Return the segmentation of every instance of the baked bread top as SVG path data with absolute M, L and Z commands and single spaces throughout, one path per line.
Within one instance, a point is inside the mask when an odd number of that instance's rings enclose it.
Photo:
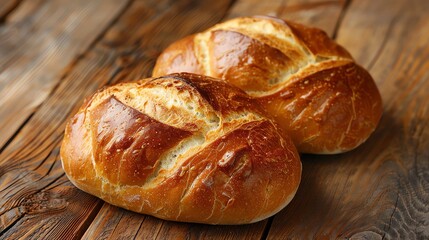
M 355 148 L 365 141 L 376 128 L 382 113 L 381 97 L 374 81 L 368 72 L 357 64 L 346 50 L 331 39 L 322 30 L 271 17 L 241 17 L 221 23 L 203 32 L 182 39 L 169 46 L 158 58 L 153 73 L 154 77 L 176 72 L 190 72 L 220 78 L 244 90 L 262 106 L 280 125 L 291 137 L 300 152 L 306 153 L 329 154 L 345 152 Z
M 131 210 L 169 220 L 206 223 L 211 224 L 241 224 L 254 222 L 268 217 L 279 211 L 290 202 L 296 191 L 301 177 L 301 165 L 298 154 L 291 140 L 269 119 L 264 116 L 255 102 L 239 89 L 224 82 L 207 77 L 190 74 L 174 74 L 165 77 L 146 79 L 135 82 L 123 83 L 101 89 L 85 102 L 67 125 L 61 149 L 61 157 L 64 169 L 68 177 L 77 187 L 110 203 Z

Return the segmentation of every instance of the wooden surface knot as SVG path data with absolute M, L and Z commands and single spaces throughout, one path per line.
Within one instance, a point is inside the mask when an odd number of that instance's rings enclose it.
M 66 209 L 68 205 L 68 202 L 58 194 L 46 191 L 42 191 L 31 195 L 27 197 L 25 197 L 21 204 L 23 213 L 28 214 L 35 214 L 49 212 L 58 211 L 62 211 Z

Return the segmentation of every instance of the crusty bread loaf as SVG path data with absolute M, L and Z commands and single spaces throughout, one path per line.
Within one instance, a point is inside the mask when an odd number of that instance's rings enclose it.
M 153 72 L 154 77 L 175 72 L 191 72 L 224 79 L 244 90 L 263 106 L 267 111 L 291 137 L 300 152 L 307 153 L 330 154 L 351 150 L 364 142 L 375 129 L 380 119 L 382 110 L 381 97 L 375 84 L 368 72 L 356 64 L 348 52 L 333 41 L 321 30 L 269 17 L 246 17 L 231 20 L 217 25 L 204 32 L 184 38 L 168 47 L 159 57 Z
M 189 74 L 174 74 L 169 76 L 120 84 L 102 89 L 93 95 L 72 118 L 67 125 L 61 149 L 61 156 L 63 167 L 68 177 L 77 187 L 110 203 L 131 210 L 169 220 L 215 224 L 243 224 L 258 221 L 273 215 L 289 203 L 295 194 L 301 178 L 301 165 L 297 151 L 292 142 L 273 122 L 262 115 L 260 110 L 243 91 L 224 82 L 201 76 Z

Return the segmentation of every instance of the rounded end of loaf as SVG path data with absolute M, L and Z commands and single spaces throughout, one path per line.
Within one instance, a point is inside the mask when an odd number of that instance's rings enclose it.
M 112 204 L 130 210 L 168 220 L 214 224 L 247 224 L 264 219 L 278 212 L 289 203 L 295 194 L 301 179 L 301 164 L 298 153 L 291 140 L 270 120 L 261 115 L 261 110 L 244 92 L 223 82 L 206 77 L 189 74 L 175 74 L 168 76 L 142 80 L 137 82 L 120 84 L 102 89 L 93 95 L 68 122 L 61 150 L 61 158 L 64 169 L 69 179 L 79 188 Z
M 354 63 L 347 63 L 343 65 L 325 66 L 323 70 L 300 77 L 300 81 L 295 81 L 273 94 L 258 98 L 261 105 L 265 106 L 267 111 L 291 137 L 300 153 L 334 154 L 346 152 L 354 149 L 366 141 L 377 126 L 382 114 L 382 102 L 380 94 L 373 80 L 367 71 Z
M 216 25 L 206 31 L 196 34 L 189 38 L 174 43 L 162 53 L 157 62 L 154 73 L 160 75 L 175 72 L 189 71 L 222 79 L 244 90 L 264 108 L 292 138 L 300 153 L 332 154 L 350 151 L 364 142 L 377 127 L 382 111 L 382 101 L 375 82 L 366 70 L 356 64 L 351 56 L 343 47 L 336 43 L 322 30 L 275 18 L 258 16 L 237 18 Z

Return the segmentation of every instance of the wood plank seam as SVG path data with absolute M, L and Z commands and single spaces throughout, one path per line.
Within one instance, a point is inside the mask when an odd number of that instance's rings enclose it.
M 122 10 L 118 14 L 99 34 L 94 40 L 94 41 L 90 43 L 87 49 L 83 52 L 75 57 L 72 61 L 69 66 L 67 66 L 65 71 L 60 78 L 60 79 L 51 90 L 47 97 L 40 103 L 40 105 L 35 108 L 33 113 L 21 124 L 17 130 L 7 141 L 0 149 L 0 155 L 4 149 L 8 146 L 19 133 L 22 129 L 31 119 L 37 111 L 44 103 L 44 102 L 48 100 L 56 90 L 62 81 L 66 78 L 69 73 L 73 68 L 85 54 L 93 49 L 96 44 L 101 41 L 106 32 L 113 26 L 126 11 L 132 4 L 133 0 L 127 0 L 127 2 Z
M 57 1 L 26 1 L 8 18 L 7 25 L 1 28 L 0 41 L 2 42 L 1 79 L 0 94 L 3 95 L 0 102 L 3 106 L 0 110 L 0 124 L 1 128 L 5 127 L 3 133 L 0 137 L 1 147 L 22 123 L 46 97 L 59 79 L 62 70 L 66 68 L 78 54 L 85 51 L 100 31 L 104 29 L 127 3 L 115 0 L 103 1 L 78 1 L 68 2 L 64 0 Z M 105 13 L 91 14 L 91 11 L 105 10 Z M 9 64 L 14 61 L 20 61 L 21 67 L 17 64 Z M 68 5 L 71 9 L 62 6 Z M 13 41 L 13 37 L 18 38 Z
M 31 199 L 32 196 L 36 195 L 44 190 L 45 187 L 48 187 L 54 183 L 59 179 L 64 176 L 65 176 L 65 173 L 62 173 L 61 175 L 55 178 L 51 181 L 44 187 L 29 194 L 25 197 L 24 198 L 23 202 L 27 199 Z M 26 216 L 27 212 L 24 210 L 22 213 L 20 210 L 21 215 L 15 220 L 10 224 L 3 229 L 0 229 L 0 238 L 20 220 Z M 40 177 L 43 178 L 44 176 Z M 2 213 L 3 214 L 7 212 Z M 10 211 L 9 209 L 8 211 Z
M 396 23 L 398 18 L 398 14 L 396 14 L 392 19 L 389 24 L 386 34 L 385 34 L 381 44 L 380 45 L 373 58 L 369 63 L 367 67 L 368 71 L 372 71 L 371 70 L 377 62 L 377 61 L 385 48 L 385 46 L 386 46 L 393 29 L 393 28 Z
M 9 15 L 16 10 L 23 1 L 24 0 L 13 0 L 12 3 L 6 6 L 6 9 L 3 9 L 1 13 L 0 11 L 0 26 L 5 23 L 6 20 Z
M 39 153 L 38 151 L 36 154 L 30 155 L 18 155 L 23 152 L 16 152 L 12 155 L 8 155 L 8 156 L 4 158 L 0 158 L 0 164 L 4 164 L 3 163 L 15 158 L 16 165 L 20 162 L 16 160 L 21 160 L 27 158 L 27 159 L 33 157 Z M 54 131 L 58 129 L 61 125 L 60 124 L 52 128 L 52 130 L 45 138 L 40 141 L 39 140 L 39 145 L 36 147 L 40 147 L 43 142 L 47 140 L 47 139 Z M 63 134 L 59 134 L 56 138 L 52 144 L 53 145 L 55 145 L 59 143 L 62 138 Z M 47 148 L 51 147 L 51 145 L 47 145 L 45 149 L 41 149 L 41 152 L 46 150 Z M 33 171 L 37 170 L 37 168 L 43 165 L 42 161 Z M 34 135 L 32 139 L 29 140 L 33 141 L 34 140 L 38 137 Z M 11 164 L 6 166 L 10 167 L 14 167 L 15 165 L 13 164 Z M 5 173 L 1 171 L 0 171 L 0 177 Z M 66 114 L 71 114 L 72 110 L 72 108 L 68 113 Z M 13 169 L 7 168 L 7 170 L 11 170 Z M 34 115 L 37 111 L 36 111 L 32 114 Z M 24 129 L 25 125 L 23 125 Z M 19 135 L 19 131 L 18 134 L 16 135 Z M 29 121 L 31 120 L 30 118 Z
M 144 222 L 145 221 L 141 221 L 137 230 L 137 232 L 139 232 Z M 135 234 L 135 237 L 134 235 L 133 240 L 136 240 L 137 236 L 137 234 Z
M 108 82 L 112 82 L 114 80 L 112 79 L 118 80 L 117 75 L 121 72 L 125 70 L 127 66 L 122 65 L 124 64 L 119 64 L 119 66 L 115 64 L 113 64 L 113 68 L 114 70 L 112 75 L 109 74 L 109 77 Z M 42 167 L 44 168 L 42 169 L 48 168 L 47 173 L 49 174 L 54 167 L 52 167 L 54 163 L 53 161 L 51 165 L 44 163 L 49 157 L 49 155 L 44 159 L 46 160 L 41 159 L 42 163 L 38 163 L 39 165 L 35 168 Z M 49 95 L 50 97 L 49 96 L 50 99 L 54 92 L 57 92 L 58 89 L 58 85 L 56 88 L 51 91 Z M 91 213 L 95 215 L 100 211 L 95 208 L 90 210 L 94 212 Z M 42 189 L 43 191 L 53 187 L 55 186 L 47 186 Z M 88 224 L 89 223 L 93 221 L 91 217 L 90 216 L 87 220 Z M 66 78 L 70 74 L 67 72 L 62 78 L 62 79 Z M 83 225 L 82 232 L 86 230 L 87 228 L 88 227 L 84 226 Z M 37 108 L 35 112 L 36 113 L 40 112 L 40 108 Z M 121 50 L 118 54 L 118 58 L 121 58 Z M 83 55 L 78 56 L 78 59 L 83 58 L 84 53 Z M 30 123 L 35 118 L 30 118 L 29 121 Z M 58 127 L 54 127 L 56 128 L 60 127 L 62 125 L 60 124 L 56 124 Z M 45 105 L 45 101 L 42 102 L 44 103 L 39 106 L 43 106 Z M 35 141 L 39 141 L 41 139 L 35 139 Z M 154 56 L 150 56 L 148 57 L 154 58 Z M 58 185 L 58 182 L 53 184 Z M 54 128 L 52 131 L 56 132 Z M 138 59 L 134 60 L 138 62 Z M 72 66 L 72 69 L 74 69 L 74 66 Z M 57 132 L 53 134 L 57 135 Z M 39 142 L 43 142 L 45 141 L 41 141 Z M 3 155 L 7 157 L 7 156 L 3 154 Z M 62 182 L 65 182 L 62 180 L 61 178 Z M 69 112 L 72 111 L 71 109 Z M 58 148 L 59 146 L 55 147 Z M 10 145 L 7 146 L 10 147 Z M 52 134 L 47 134 L 50 135 Z M 101 203 L 103 202 L 98 202 Z
M 293 12 L 307 10 L 329 6 L 336 5 L 339 3 L 346 1 L 351 1 L 349 0 L 336 0 L 316 1 L 312 1 L 299 3 L 295 5 L 288 6 L 287 4 L 287 0 L 282 0 L 282 1 L 279 8 L 278 8 L 276 12 L 276 16 L 281 16 L 287 13 L 288 12 Z
M 228 17 L 230 14 L 231 9 L 233 9 L 233 8 L 239 0 L 231 0 L 228 6 L 227 7 L 227 12 L 226 10 L 224 14 L 219 21 L 220 22 L 226 21 L 228 18 Z
M 60 80 L 56 83 L 50 91 L 48 95 L 39 105 L 35 107 L 33 113 L 29 115 L 26 119 L 9 138 L 4 145 L 0 147 L 0 155 L 4 149 L 8 146 L 19 133 L 22 129 L 31 119 L 41 106 L 47 101 L 56 90 L 62 81 L 64 79 L 65 79 L 71 70 L 87 52 L 94 48 L 95 45 L 102 39 L 105 34 L 118 20 L 126 11 L 131 5 L 134 0 L 127 0 L 126 4 L 121 10 L 116 17 L 112 19 L 112 21 L 108 24 L 106 26 L 93 41 L 89 44 L 88 48 L 74 58 L 69 65 L 64 69 L 66 69 L 63 73 L 61 77 L 59 77 Z
M 14 226 L 23 218 L 24 218 L 25 215 L 22 215 L 17 218 L 9 225 L 7 227 L 3 229 L 1 229 L 0 234 L 0 240 L 2 236 Z
M 338 32 L 340 28 L 348 9 L 351 4 L 352 0 L 345 0 L 345 2 L 341 11 L 338 19 L 337 20 L 336 24 L 334 28 L 334 31 L 331 36 L 334 39 L 338 38 L 337 37 Z
M 0 146 L 0 155 L 14 139 L 21 131 L 24 127 L 31 119 L 35 113 L 37 111 L 35 111 L 29 115 L 17 129 L 8 139 L 3 146 Z M 0 176 L 2 176 L 2 172 L 0 168 Z
M 274 219 L 275 215 L 268 218 L 268 220 L 265 226 L 262 234 L 260 239 L 263 240 L 263 239 L 267 239 L 268 236 Z
M 79 229 L 77 230 L 79 231 L 75 238 L 77 238 L 81 239 L 82 237 L 85 233 L 88 228 L 92 223 L 103 206 L 104 204 L 104 202 L 100 200 L 99 199 L 96 205 L 89 215 L 85 220 L 83 224 L 80 226 L 83 226 Z
M 398 208 L 399 197 L 399 193 L 398 191 L 396 199 L 395 206 L 390 217 L 388 227 L 387 225 L 387 230 L 385 229 L 383 229 L 384 231 L 382 238 L 382 240 L 384 240 L 388 231 L 390 230 L 392 222 L 393 217 L 395 213 Z

